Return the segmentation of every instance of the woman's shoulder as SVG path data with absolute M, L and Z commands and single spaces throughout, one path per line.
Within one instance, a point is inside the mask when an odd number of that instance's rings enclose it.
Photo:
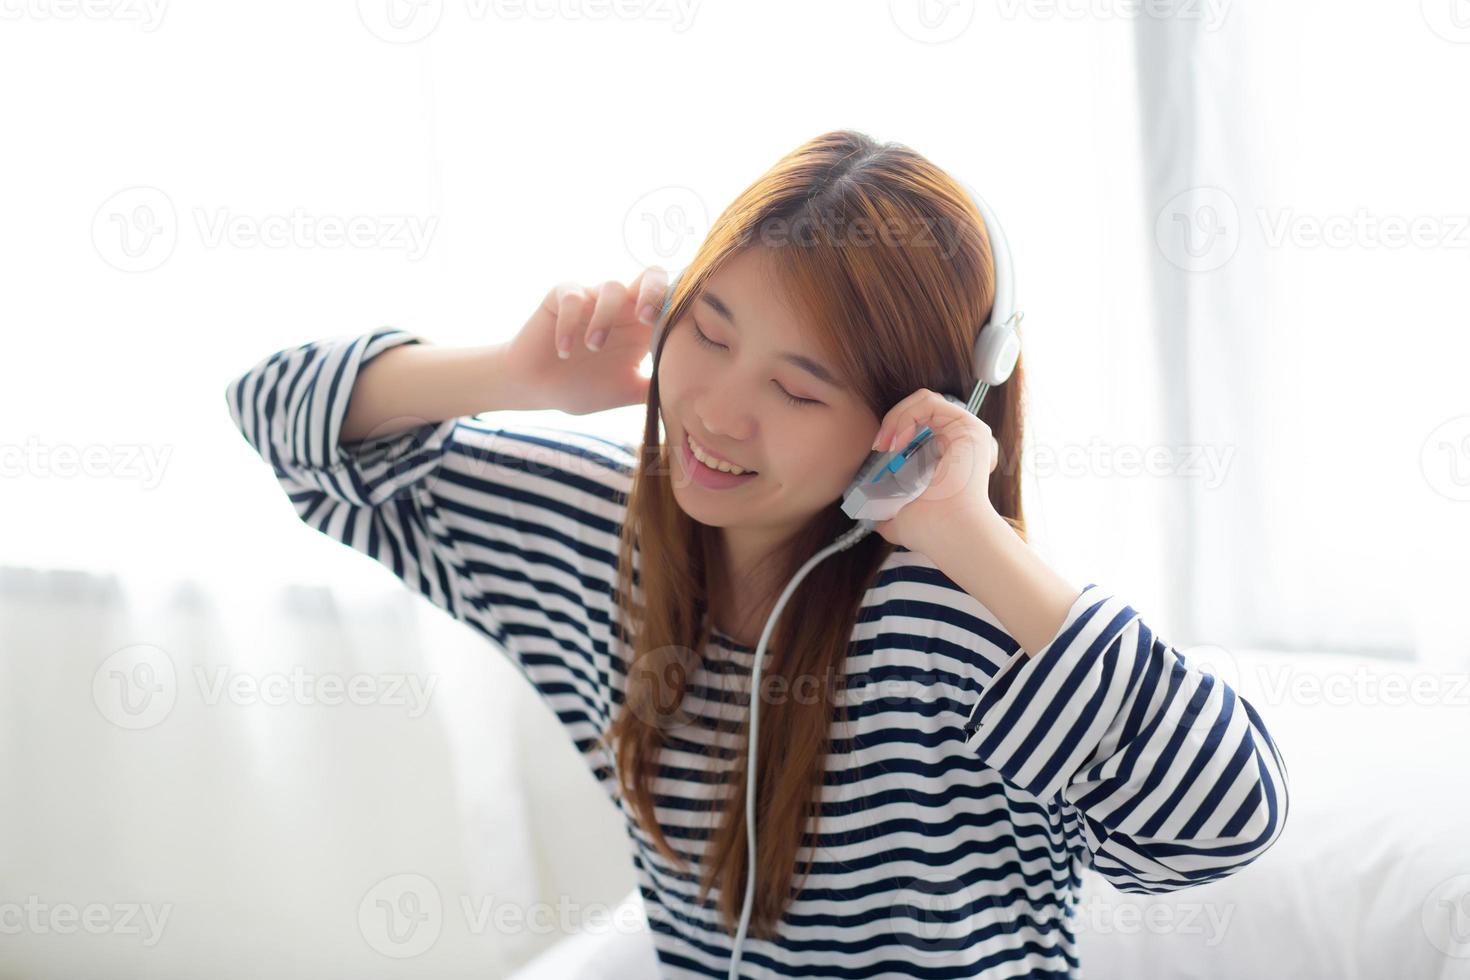
M 864 604 L 908 610 L 928 605 L 955 608 L 972 613 L 985 612 L 984 607 L 949 577 L 925 554 L 896 545 L 880 568 Z
M 470 429 L 495 439 L 505 450 L 515 449 L 524 457 L 563 455 L 588 461 L 600 467 L 630 474 L 640 444 L 626 437 L 565 424 L 535 420 L 504 413 L 492 413 L 466 417 L 461 421 Z
M 449 537 L 481 567 L 500 567 L 510 557 L 564 575 L 570 572 L 583 582 L 613 582 L 636 469 L 634 446 L 616 437 L 547 421 L 494 414 L 458 418 L 443 464 L 421 482 L 432 495 L 436 514 L 449 525 Z
M 896 546 L 880 568 L 863 601 L 861 621 L 868 624 L 869 641 L 875 650 L 920 655 L 929 660 L 965 673 L 976 669 L 988 677 L 1020 649 L 989 608 L 953 581 L 926 554 Z
M 460 459 L 456 469 L 467 475 L 509 475 L 534 481 L 533 485 L 555 496 L 588 494 L 624 502 L 632 486 L 638 455 L 638 444 L 624 438 L 560 424 L 505 417 L 497 414 L 462 418 L 453 451 Z

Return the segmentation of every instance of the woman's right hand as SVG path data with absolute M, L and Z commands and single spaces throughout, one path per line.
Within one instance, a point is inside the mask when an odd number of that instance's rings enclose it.
M 649 266 L 627 286 L 610 280 L 597 287 L 584 287 L 574 282 L 563 282 L 552 288 L 522 330 L 505 345 L 506 364 L 519 389 L 529 392 L 534 405 L 580 415 L 647 401 L 650 379 L 639 372 L 638 367 L 648 353 L 654 321 L 662 307 L 668 287 L 668 272 L 659 266 Z M 640 317 L 640 310 L 652 306 L 646 322 Z M 564 356 L 557 353 L 563 345 L 567 351 Z

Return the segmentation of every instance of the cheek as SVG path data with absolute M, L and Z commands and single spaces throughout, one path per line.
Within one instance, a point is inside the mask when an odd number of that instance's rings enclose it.
M 830 490 L 840 483 L 844 488 L 856 470 L 851 461 L 851 454 L 843 440 L 835 437 L 826 442 L 819 457 L 814 458 L 813 465 L 820 466 L 819 477 L 825 489 Z
M 691 377 L 692 373 L 687 361 L 687 352 L 677 336 L 671 336 L 666 340 L 658 365 L 658 384 L 661 397 L 664 401 L 678 402 L 682 396 L 685 380 Z
M 864 421 L 857 419 L 845 420 L 835 429 L 824 429 L 822 437 L 813 439 L 810 451 L 803 463 L 809 470 L 809 478 L 815 486 L 819 486 L 823 495 L 840 494 L 857 474 L 869 457 L 869 443 L 852 437 L 854 432 L 866 431 Z
M 852 475 L 848 472 L 849 450 L 840 438 L 824 426 L 803 426 L 792 422 L 782 427 L 782 434 L 774 441 L 769 459 L 774 460 L 782 481 L 788 486 L 798 486 L 815 498 L 825 498 L 839 482 L 844 488 Z

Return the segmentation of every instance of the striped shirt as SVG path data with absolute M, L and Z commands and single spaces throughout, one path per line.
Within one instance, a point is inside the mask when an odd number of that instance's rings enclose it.
M 770 939 L 745 940 L 744 977 L 1077 977 L 1075 914 L 1083 868 L 1090 866 L 1123 892 L 1162 893 L 1230 875 L 1262 854 L 1282 832 L 1287 812 L 1286 765 L 1255 709 L 1221 680 L 1189 664 L 1125 603 L 1094 583 L 1085 586 L 1047 647 L 1028 657 L 992 613 L 917 552 L 898 547 L 865 594 L 843 666 L 845 718 L 834 720 L 816 834 L 806 836 L 798 860 L 815 862 Z M 623 806 L 605 736 L 624 699 L 627 666 L 613 640 L 618 542 L 637 458 L 636 446 L 570 430 L 462 417 L 343 445 L 338 439 L 357 372 L 371 357 L 420 337 L 388 328 L 280 350 L 227 385 L 228 410 L 248 443 L 268 462 L 304 523 L 388 566 L 405 584 L 503 649 L 552 710 L 626 820 L 633 864 L 664 976 L 724 977 L 733 944 L 709 899 L 697 902 L 700 854 L 744 737 L 712 722 L 739 705 L 754 650 L 713 628 L 654 782 L 658 822 L 687 865 L 669 862 Z

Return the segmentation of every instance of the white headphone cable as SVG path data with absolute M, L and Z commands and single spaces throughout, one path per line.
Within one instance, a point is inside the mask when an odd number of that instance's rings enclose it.
M 755 655 L 751 676 L 746 772 L 746 829 L 747 863 L 744 900 L 729 967 L 728 980 L 739 980 L 742 945 L 748 931 L 755 887 L 757 847 L 755 809 L 758 762 L 757 756 L 761 674 L 765 650 L 770 636 L 783 608 L 797 587 L 811 569 L 829 556 L 852 546 L 864 538 L 876 525 L 875 521 L 863 519 L 807 561 L 793 577 L 777 601 L 763 630 Z

